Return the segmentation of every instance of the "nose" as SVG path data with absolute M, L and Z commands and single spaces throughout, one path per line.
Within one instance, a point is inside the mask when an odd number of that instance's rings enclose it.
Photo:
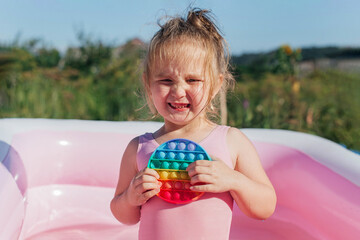
M 186 87 L 185 85 L 181 83 L 177 83 L 172 86 L 171 92 L 173 96 L 177 98 L 181 98 L 186 96 Z

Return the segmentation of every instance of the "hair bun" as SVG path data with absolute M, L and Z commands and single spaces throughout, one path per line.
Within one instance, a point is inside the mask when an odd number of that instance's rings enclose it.
M 216 38 L 217 39 L 222 39 L 222 37 L 219 32 L 221 32 L 220 31 L 214 22 L 213 18 L 210 11 L 205 9 L 202 9 L 196 8 L 189 11 L 187 17 L 186 22 L 191 25 L 199 29 L 204 30 L 205 30 L 210 33 L 210 35 Z

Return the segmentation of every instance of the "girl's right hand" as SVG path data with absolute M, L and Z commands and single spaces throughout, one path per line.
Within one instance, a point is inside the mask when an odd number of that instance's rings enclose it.
M 160 178 L 159 174 L 153 169 L 148 168 L 144 168 L 144 169 L 137 173 L 131 182 L 126 192 L 127 199 L 130 205 L 135 206 L 140 206 L 147 202 L 151 198 L 160 192 L 160 188 L 162 184 L 158 179 Z

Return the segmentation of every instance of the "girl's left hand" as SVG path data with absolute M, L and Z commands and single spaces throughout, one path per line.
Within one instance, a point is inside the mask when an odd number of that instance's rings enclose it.
M 231 185 L 231 180 L 234 176 L 234 170 L 229 167 L 222 161 L 212 156 L 211 157 L 212 161 L 204 160 L 198 160 L 190 164 L 187 169 L 189 175 L 191 179 L 191 184 L 193 185 L 190 189 L 194 191 L 205 192 L 212 192 L 216 193 L 230 191 Z M 199 183 L 201 185 L 195 185 Z

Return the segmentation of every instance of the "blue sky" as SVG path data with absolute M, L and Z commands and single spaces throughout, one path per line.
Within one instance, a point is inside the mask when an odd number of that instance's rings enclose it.
M 8 43 L 14 40 L 19 33 L 21 42 L 32 38 L 42 38 L 47 45 L 63 50 L 68 46 L 75 46 L 79 43 L 76 39 L 76 31 L 81 30 L 97 39 L 122 44 L 131 38 L 138 37 L 145 41 L 149 40 L 154 32 L 158 29 L 156 24 L 157 19 L 165 15 L 182 14 L 191 2 L 193 6 L 210 9 L 215 15 L 218 23 L 230 45 L 232 54 L 238 54 L 271 50 L 283 44 L 289 44 L 293 47 L 326 46 L 351 46 L 360 47 L 360 0 L 354 0 L 215 0 L 110 0 L 0 0 L 0 43 Z

